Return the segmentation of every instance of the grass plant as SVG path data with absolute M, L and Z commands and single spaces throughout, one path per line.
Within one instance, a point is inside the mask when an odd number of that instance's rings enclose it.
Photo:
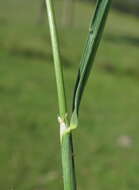
M 27 0 L 21 1 L 17 0 L 11 1 L 0 1 L 0 4 L 0 81 L 0 166 L 1 170 L 0 175 L 0 186 L 2 190 L 13 189 L 23 190 L 50 189 L 63 189 L 60 164 L 59 137 L 59 127 L 55 127 L 57 123 L 56 117 L 58 112 L 57 101 L 57 96 L 53 71 L 52 53 L 50 44 L 48 22 L 43 25 L 38 25 L 38 7 L 40 7 L 40 1 L 36 0 Z M 95 66 L 92 73 L 89 78 L 79 112 L 79 128 L 73 133 L 74 137 L 74 143 L 76 166 L 78 189 L 82 190 L 86 189 L 105 190 L 123 190 L 139 189 L 139 175 L 138 168 L 139 146 L 138 129 L 139 119 L 138 115 L 139 111 L 139 84 L 138 80 L 139 72 L 138 33 L 139 29 L 138 20 L 136 17 L 111 9 L 110 14 L 100 47 L 95 60 Z M 88 28 L 91 13 L 94 8 L 92 1 L 76 1 L 74 23 L 76 27 L 70 28 L 58 28 L 62 60 L 67 98 L 68 108 L 71 106 L 72 93 L 78 67 Z M 129 136 L 132 142 L 130 147 L 121 147 L 117 142 L 120 136 Z M 57 25 L 61 24 L 60 12 L 61 14 L 62 1 L 58 0 L 54 0 L 57 20 Z
M 71 119 L 68 121 L 68 113 L 66 103 L 65 90 L 64 83 L 62 66 L 61 62 L 59 46 L 57 31 L 55 19 L 54 8 L 52 0 L 46 0 L 47 11 L 50 30 L 52 47 L 54 60 L 55 69 L 55 73 L 57 86 L 58 99 L 59 109 L 59 114 L 58 119 L 60 127 L 60 138 L 61 146 L 62 160 L 63 172 L 64 190 L 77 190 L 76 184 L 76 180 L 74 159 L 73 155 L 74 155 L 73 149 L 72 134 L 72 130 L 77 128 L 78 124 L 78 117 L 79 107 L 81 100 L 82 95 L 85 88 L 86 83 L 89 76 L 94 59 L 99 45 L 105 24 L 109 10 L 110 6 L 111 0 L 98 0 L 96 8 L 94 15 L 91 20 L 91 24 L 89 29 L 89 33 L 87 41 L 80 64 L 80 66 L 74 90 L 72 113 Z

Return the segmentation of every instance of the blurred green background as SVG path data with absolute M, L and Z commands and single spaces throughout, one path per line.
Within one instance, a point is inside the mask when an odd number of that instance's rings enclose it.
M 1 0 L 0 3 L 0 190 L 60 190 L 63 188 L 62 183 L 62 177 L 59 138 L 59 129 L 57 121 L 58 107 L 54 72 L 49 32 L 48 24 L 43 1 L 37 0 Z M 121 6 L 127 7 L 126 2 L 120 6 L 120 12 L 113 0 L 113 8 L 110 13 L 101 45 L 96 58 L 94 68 L 88 83 L 81 107 L 80 116 L 80 124 L 74 135 L 75 152 L 77 180 L 79 190 L 138 190 L 139 188 L 139 122 L 139 19 L 134 8 L 138 7 L 138 0 L 132 11 L 124 11 Z M 59 32 L 60 43 L 62 59 L 64 67 L 64 75 L 66 83 L 66 92 L 68 100 L 69 110 L 71 103 L 73 88 L 82 51 L 87 34 L 90 18 L 94 9 L 94 2 L 90 1 L 74 1 L 74 3 L 66 1 L 55 0 L 55 7 Z

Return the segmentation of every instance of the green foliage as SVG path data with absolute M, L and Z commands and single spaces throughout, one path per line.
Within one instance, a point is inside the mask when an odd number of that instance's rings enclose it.
M 12 189 L 17 190 L 56 189 L 62 189 L 62 184 L 60 168 L 59 141 L 57 122 L 54 120 L 57 113 L 57 99 L 55 87 L 55 79 L 53 75 L 53 70 L 52 57 L 49 37 L 48 26 L 37 25 L 38 0 L 28 1 L 6 0 L 0 2 L 0 24 L 1 28 L 0 33 L 0 169 L 0 186 L 2 190 Z M 94 75 L 91 75 L 88 84 L 88 89 L 85 93 L 80 114 L 80 130 L 75 135 L 77 140 L 75 142 L 77 166 L 78 180 L 80 190 L 89 189 L 93 187 L 96 190 L 123 190 L 139 189 L 139 173 L 138 166 L 139 148 L 138 127 L 139 119 L 138 115 L 139 111 L 139 86 L 138 82 L 139 70 L 138 38 L 138 31 L 139 29 L 138 20 L 131 16 L 126 15 L 111 11 L 111 16 L 109 17 L 102 44 L 96 58 L 96 67 L 94 67 Z M 66 94 L 72 96 L 71 92 L 73 87 L 76 73 L 83 45 L 86 38 L 87 28 L 92 8 L 91 4 L 77 2 L 75 18 L 75 27 L 71 29 L 65 28 L 60 30 L 60 37 L 62 52 L 62 58 L 64 62 L 65 76 L 67 83 Z M 120 147 L 116 140 L 123 135 L 128 135 L 132 140 L 131 146 L 127 147 Z M 60 23 L 61 3 L 58 0 L 56 6 L 58 23 Z M 68 102 L 69 108 L 72 102 Z
M 81 100 L 82 95 L 89 75 L 90 74 L 92 65 L 98 48 L 101 38 L 102 34 L 105 24 L 106 20 L 109 10 L 111 1 L 109 0 L 101 0 L 99 1 L 98 1 L 95 13 L 93 17 L 90 25 L 88 38 L 87 41 L 84 52 L 83 53 L 78 74 L 74 91 L 73 104 L 73 113 L 75 116 L 78 115 L 79 107 Z
M 111 0 L 98 0 L 95 13 L 92 19 L 91 24 L 89 30 L 89 34 L 86 47 L 81 60 L 80 67 L 75 87 L 73 101 L 73 113 L 71 119 L 69 127 L 67 121 L 66 114 L 68 114 L 66 107 L 66 102 L 64 82 L 61 62 L 60 59 L 60 53 L 58 41 L 57 36 L 57 29 L 55 21 L 55 12 L 53 6 L 53 0 L 46 0 L 46 4 L 48 16 L 52 46 L 54 61 L 55 68 L 55 72 L 57 87 L 58 98 L 59 110 L 59 116 L 58 118 L 60 126 L 61 151 L 62 157 L 63 174 L 64 190 L 76 190 L 76 182 L 75 167 L 73 153 L 74 155 L 73 148 L 73 144 L 71 136 L 72 129 L 76 129 L 78 123 L 77 114 L 78 116 L 79 107 L 81 99 L 91 68 L 93 62 L 101 39 L 102 34 L 105 24 L 107 16 L 109 11 Z

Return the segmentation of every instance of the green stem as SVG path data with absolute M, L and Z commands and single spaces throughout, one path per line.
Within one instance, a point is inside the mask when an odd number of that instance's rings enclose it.
M 54 61 L 55 71 L 57 85 L 58 99 L 59 107 L 60 117 L 65 118 L 65 114 L 67 111 L 66 101 L 65 94 L 64 84 L 63 75 L 62 67 L 61 65 L 60 54 L 58 41 L 56 28 L 54 16 L 54 12 L 53 7 L 52 0 L 46 0 L 47 10 L 49 24 L 51 36 L 51 40 L 53 52 Z
M 62 67 L 60 57 L 60 52 L 58 42 L 57 32 L 56 27 L 55 20 L 54 9 L 53 5 L 52 0 L 45 0 L 46 2 L 47 11 L 49 24 L 50 30 L 52 47 L 53 51 L 54 63 L 55 67 L 55 71 L 57 87 L 58 98 L 59 110 L 60 117 L 59 118 L 60 126 L 61 148 L 62 160 L 63 176 L 64 186 L 64 190 L 76 190 L 76 186 L 75 171 L 74 165 L 73 150 L 72 137 L 71 133 L 67 134 L 68 133 L 64 133 L 64 129 L 65 130 L 69 127 L 66 115 L 67 115 L 67 110 L 65 92 L 64 83 Z

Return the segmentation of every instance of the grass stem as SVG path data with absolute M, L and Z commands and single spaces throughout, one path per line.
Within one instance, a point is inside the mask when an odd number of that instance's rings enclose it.
M 70 133 L 64 133 L 64 132 L 69 126 L 67 118 L 67 111 L 66 100 L 64 84 L 63 74 L 60 56 L 60 53 L 58 40 L 56 26 L 54 11 L 54 8 L 52 0 L 45 0 L 46 2 L 47 11 L 49 24 L 50 30 L 51 40 L 53 52 L 54 62 L 55 68 L 55 72 L 57 87 L 58 98 L 59 108 L 59 116 L 60 128 L 61 144 L 62 164 L 63 172 L 64 190 L 76 190 L 75 167 L 74 169 L 73 147 L 71 131 Z

